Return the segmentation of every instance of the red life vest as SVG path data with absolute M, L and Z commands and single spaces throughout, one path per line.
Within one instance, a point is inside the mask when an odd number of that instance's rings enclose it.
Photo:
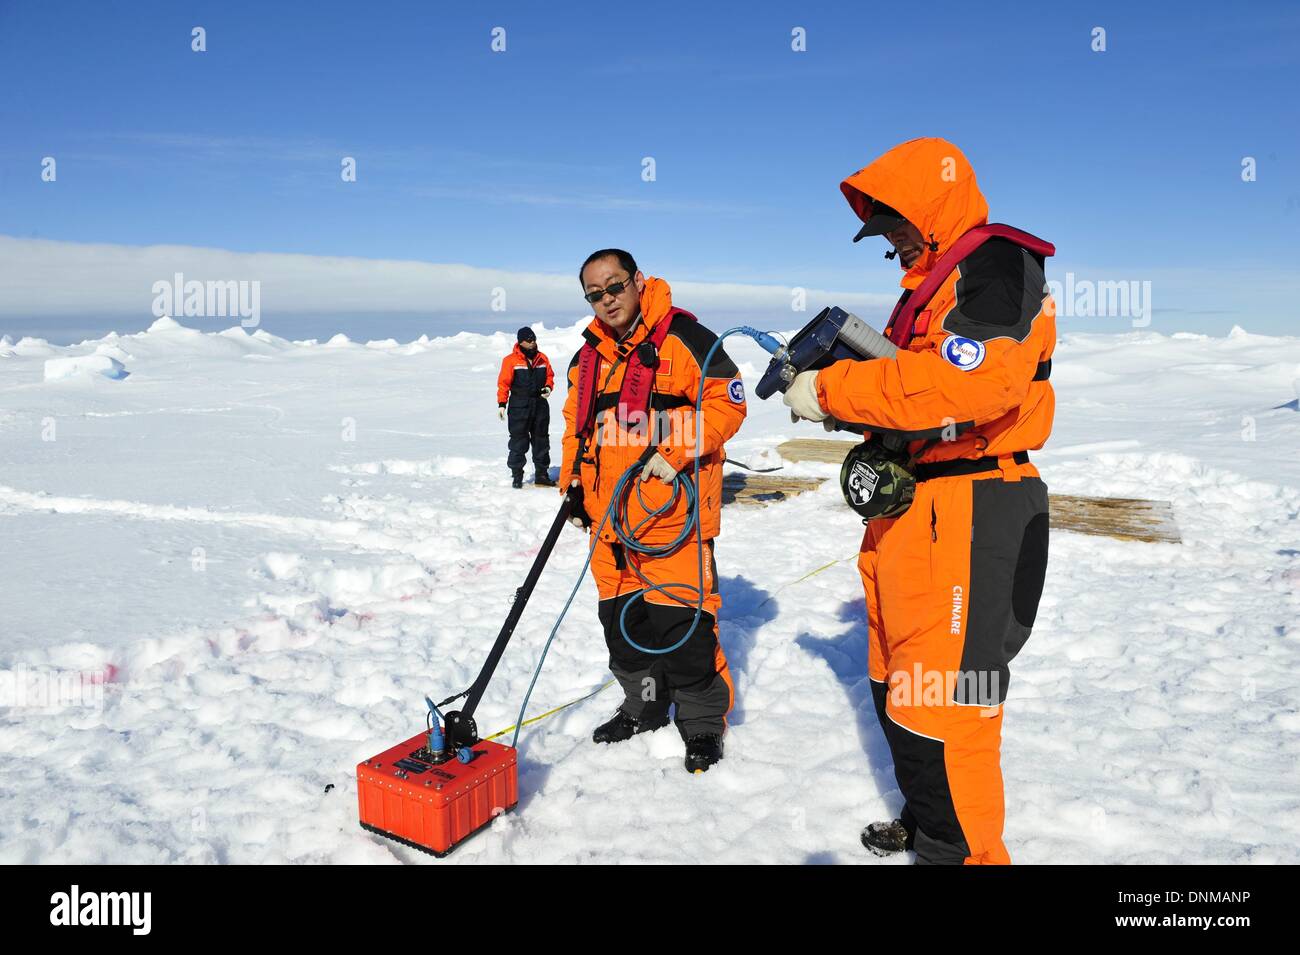
M 1056 250 L 1054 244 L 1009 225 L 991 223 L 972 228 L 959 237 L 939 259 L 915 291 L 897 304 L 886 327 L 886 335 L 898 348 L 905 348 L 913 336 L 916 319 L 957 265 L 990 239 L 1002 237 L 1042 258 L 1053 256 Z
M 630 412 L 649 412 L 656 368 L 659 364 L 659 353 L 675 319 L 698 321 L 693 314 L 683 309 L 673 307 L 656 325 L 650 335 L 626 357 L 627 366 L 617 398 L 617 413 L 620 424 L 626 425 Z M 599 385 L 597 379 L 601 357 L 591 342 L 586 342 L 579 351 L 576 418 L 578 435 L 584 444 L 594 429 L 596 416 Z

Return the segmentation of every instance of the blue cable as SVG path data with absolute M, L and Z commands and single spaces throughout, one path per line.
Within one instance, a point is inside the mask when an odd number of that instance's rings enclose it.
M 773 335 L 747 326 L 731 328 L 718 337 L 707 353 L 701 368 L 701 382 L 695 405 L 696 444 L 692 478 L 684 480 L 679 472 L 672 481 L 673 494 L 665 504 L 652 511 L 646 510 L 639 486 L 634 489 L 647 516 L 631 529 L 626 527 L 626 519 L 619 509 L 628 481 L 634 480 L 643 466 L 640 462 L 632 464 L 616 482 L 611 500 L 592 538 L 593 542 L 575 583 L 544 645 L 519 711 L 511 746 L 516 749 L 528 704 L 552 643 L 584 579 L 601 532 L 613 516 L 613 532 L 627 551 L 648 556 L 660 556 L 678 548 L 699 525 L 698 479 L 702 446 L 702 408 L 708 369 L 715 352 L 726 338 L 736 334 L 748 335 L 772 355 L 783 346 Z M 649 655 L 663 655 L 677 650 L 691 638 L 701 617 L 705 595 L 702 587 L 683 583 L 653 584 L 642 575 L 633 562 L 629 561 L 635 573 L 650 590 L 666 591 L 670 587 L 696 592 L 695 616 L 685 635 L 673 645 L 664 649 L 653 649 L 640 646 L 627 633 L 624 616 L 634 600 L 645 598 L 645 588 L 625 604 L 619 618 L 620 635 L 632 647 Z M 688 516 L 682 530 L 671 543 L 656 546 L 644 545 L 635 538 L 643 526 L 661 514 L 670 511 L 684 492 L 688 503 Z M 697 533 L 697 579 L 703 584 L 703 540 Z

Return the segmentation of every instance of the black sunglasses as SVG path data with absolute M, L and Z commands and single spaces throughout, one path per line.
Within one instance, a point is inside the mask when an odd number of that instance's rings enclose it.
M 584 295 L 585 300 L 590 304 L 594 304 L 602 300 L 606 294 L 608 294 L 616 297 L 624 292 L 628 285 L 632 283 L 633 279 L 630 275 L 629 278 L 612 284 L 602 290 L 588 293 Z

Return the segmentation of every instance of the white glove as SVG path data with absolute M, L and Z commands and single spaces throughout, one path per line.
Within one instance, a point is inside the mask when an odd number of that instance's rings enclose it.
M 506 410 L 503 406 L 498 408 L 498 414 L 499 420 L 505 420 L 506 414 Z
M 540 392 L 540 396 L 544 399 L 549 397 L 552 391 L 551 387 L 543 387 Z
M 784 393 L 783 401 L 791 410 L 791 419 L 793 423 L 801 419 L 819 422 L 825 420 L 829 415 L 822 409 L 816 393 L 816 380 L 818 371 L 807 371 L 798 374 Z
M 671 483 L 677 475 L 677 470 L 657 451 L 643 467 L 640 476 L 640 480 L 644 481 L 651 477 L 656 477 L 665 483 Z

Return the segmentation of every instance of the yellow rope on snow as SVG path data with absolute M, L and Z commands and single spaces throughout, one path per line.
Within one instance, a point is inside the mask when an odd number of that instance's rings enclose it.
M 802 582 L 840 563 L 850 560 L 856 560 L 859 554 L 856 552 L 848 557 L 831 561 L 795 580 L 780 587 L 770 595 L 762 602 L 757 606 L 760 608 L 775 598 L 775 596 L 783 590 Z
M 613 684 L 615 680 L 611 679 L 588 694 L 563 704 L 536 716 L 528 719 L 523 722 L 522 726 L 526 727 L 542 720 L 562 710 L 595 696 Z M 485 738 L 490 741 L 515 729 L 516 725 L 512 725 Z

